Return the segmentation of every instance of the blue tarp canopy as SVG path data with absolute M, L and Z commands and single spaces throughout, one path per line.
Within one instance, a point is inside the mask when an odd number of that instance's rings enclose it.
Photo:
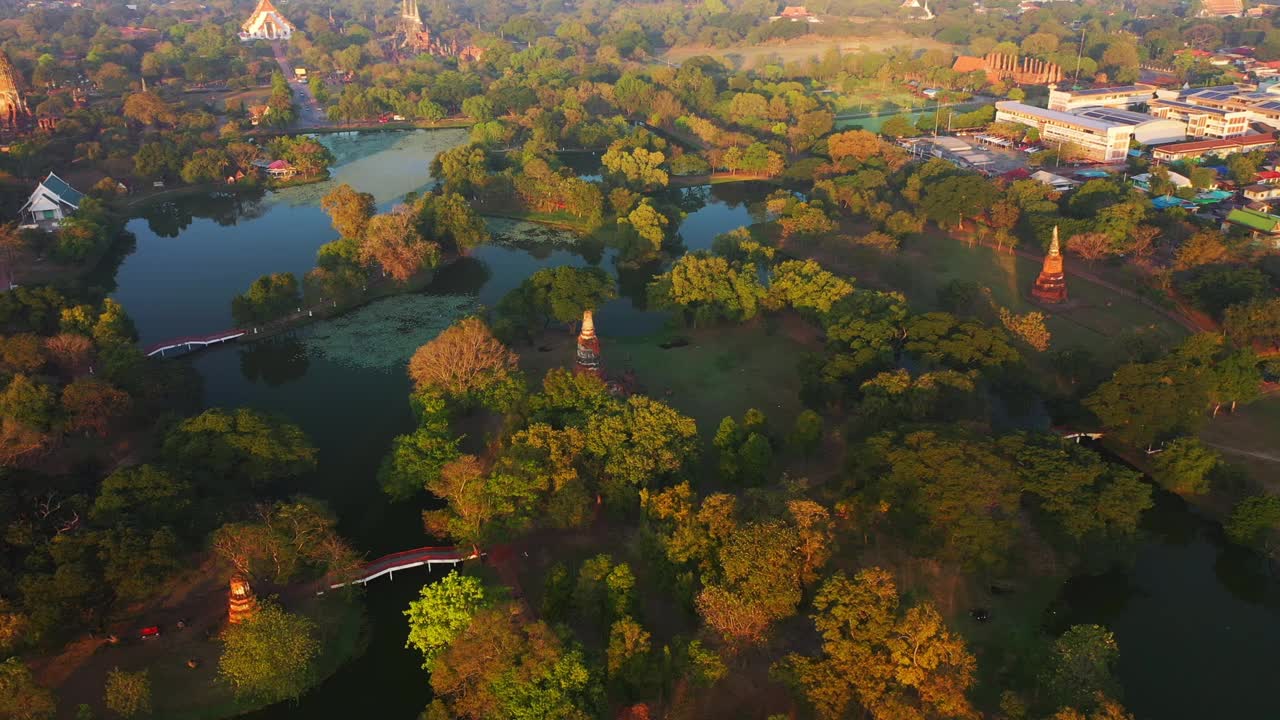
M 1184 201 L 1178 198 L 1167 195 L 1152 199 L 1152 203 L 1155 208 L 1161 210 L 1167 209 L 1173 207 L 1183 207 Z

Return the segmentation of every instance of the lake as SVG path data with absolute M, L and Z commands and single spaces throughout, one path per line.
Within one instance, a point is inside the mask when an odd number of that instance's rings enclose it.
M 339 318 L 260 344 L 218 347 L 188 359 L 204 379 L 205 406 L 247 406 L 281 415 L 303 427 L 319 449 L 319 468 L 306 491 L 331 503 L 341 518 L 340 531 L 370 557 L 427 544 L 420 521 L 421 501 L 388 503 L 376 482 L 376 470 L 393 437 L 412 429 L 405 364 L 410 354 L 458 317 L 494 303 L 540 267 L 595 264 L 616 275 L 612 251 L 525 223 L 489 219 L 498 241 L 443 269 L 427 292 L 382 300 Z M 1271 658 L 1280 641 L 1276 586 L 1251 555 L 1225 543 L 1217 526 L 1199 519 L 1176 499 L 1164 494 L 1144 523 L 1148 534 L 1132 567 L 1069 582 L 1049 624 L 1096 621 L 1113 629 L 1120 645 L 1125 704 L 1140 718 L 1155 720 L 1280 717 L 1274 698 Z M 374 196 L 382 209 L 431 185 L 427 169 L 436 152 L 466 140 L 465 130 L 372 133 L 322 138 L 340 159 L 327 183 L 254 196 L 187 197 L 148 208 L 128 224 L 137 246 L 119 268 L 114 296 L 135 320 L 143 343 L 231 328 L 230 300 L 262 274 L 289 270 L 300 277 L 313 266 L 316 248 L 336 237 L 317 200 L 334 183 L 346 182 Z M 419 655 L 405 649 L 403 610 L 430 576 L 424 569 L 377 581 L 365 593 L 371 632 L 369 650 L 295 704 L 282 704 L 248 716 L 259 719 L 360 717 L 376 707 L 379 718 L 414 718 L 431 698 Z M 748 206 L 768 193 L 758 185 L 733 184 L 676 191 L 687 213 L 679 228 L 686 249 L 707 249 L 715 235 L 753 222 Z M 599 310 L 596 326 L 603 337 L 650 334 L 662 328 L 668 316 L 643 309 L 641 293 L 647 274 L 629 273 L 621 297 Z

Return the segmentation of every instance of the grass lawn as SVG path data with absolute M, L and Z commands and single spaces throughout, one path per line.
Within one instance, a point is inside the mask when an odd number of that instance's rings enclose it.
M 695 419 L 701 436 L 709 440 L 725 415 L 741 416 L 747 409 L 756 408 L 764 412 L 773 428 L 784 436 L 800 411 L 798 363 L 802 354 L 817 348 L 798 319 L 787 317 L 757 321 L 744 325 L 685 329 L 643 337 L 612 338 L 601 335 L 602 353 L 607 372 L 616 376 L 633 369 L 642 393 L 669 404 Z M 535 382 L 551 367 L 573 368 L 576 337 L 562 330 L 551 330 L 534 343 L 541 351 L 520 347 L 521 364 Z M 659 345 L 677 338 L 688 340 L 688 345 L 664 349 Z
M 1044 307 L 1031 302 L 1027 295 L 1042 266 L 1038 261 L 980 246 L 973 247 L 933 231 L 907 240 L 898 254 L 886 256 L 870 249 L 850 245 L 836 238 L 790 244 L 787 249 L 797 255 L 814 257 L 831 268 L 854 276 L 862 287 L 887 288 L 903 292 L 915 311 L 939 310 L 937 291 L 952 280 L 971 281 L 990 291 L 992 301 L 1019 314 L 1037 310 L 1047 313 L 1046 325 L 1052 334 L 1051 351 L 1080 346 L 1091 350 L 1105 363 L 1116 363 L 1123 359 L 1121 339 L 1131 336 L 1143 336 L 1162 347 L 1172 346 L 1186 335 L 1186 329 L 1147 306 L 1068 273 L 1067 283 L 1072 302 L 1062 307 Z
M 193 636 L 189 642 L 177 643 L 167 648 L 164 653 L 147 664 L 152 685 L 154 716 L 174 720 L 213 720 L 239 715 L 257 708 L 259 704 L 236 699 L 230 688 L 218 679 L 217 662 L 221 652 L 221 643 L 216 639 Z M 316 623 L 322 644 L 322 652 L 316 663 L 316 684 L 329 677 L 360 651 L 364 621 L 362 606 L 358 599 L 349 599 L 340 592 L 304 599 L 299 606 L 291 609 L 306 615 Z M 200 665 L 195 669 L 187 668 L 186 661 L 192 658 L 199 659 Z
M 1249 405 L 1240 407 L 1235 414 L 1222 413 L 1207 424 L 1200 434 L 1202 440 L 1220 451 L 1225 459 L 1246 469 L 1251 479 L 1260 489 L 1273 494 L 1280 494 L 1280 443 L 1276 443 L 1280 435 L 1280 395 L 1272 394 Z
M 633 368 L 645 393 L 670 404 L 695 419 L 704 438 L 713 436 L 722 418 L 728 415 L 739 417 L 748 409 L 756 408 L 764 412 L 775 431 L 785 434 L 802 408 L 799 401 L 800 385 L 797 369 L 801 355 L 808 349 L 785 330 L 784 325 L 773 320 L 761 320 L 744 326 L 692 329 L 674 334 L 689 340 L 689 345 L 664 350 L 659 344 L 666 338 L 629 338 L 614 340 L 605 349 L 606 359 Z

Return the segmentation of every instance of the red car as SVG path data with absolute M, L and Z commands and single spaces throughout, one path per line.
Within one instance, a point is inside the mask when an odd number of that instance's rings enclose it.
M 140 638 L 143 640 L 158 638 L 161 633 L 159 626 L 150 626 L 143 628 L 140 632 Z

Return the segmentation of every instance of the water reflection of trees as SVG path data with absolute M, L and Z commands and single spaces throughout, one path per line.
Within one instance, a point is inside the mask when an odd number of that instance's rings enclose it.
M 618 277 L 619 295 L 630 299 L 634 307 L 639 310 L 646 310 L 648 301 L 647 287 L 655 275 L 661 271 L 663 263 L 659 260 L 650 263 L 634 266 L 619 265 L 617 269 Z
M 295 338 L 289 337 L 281 337 L 253 343 L 241 349 L 239 354 L 241 371 L 244 377 L 254 383 L 261 381 L 268 386 L 276 387 L 303 377 L 309 368 L 309 359 L 304 345 Z
M 255 219 L 265 214 L 266 208 L 264 204 L 265 192 L 259 188 L 235 192 L 220 192 L 189 195 L 149 205 L 142 210 L 139 216 L 147 221 L 150 231 L 160 238 L 174 238 L 187 229 L 196 218 L 210 219 L 222 227 L 234 226 L 242 220 Z
M 425 292 L 442 295 L 477 295 L 493 274 L 487 264 L 477 258 L 463 256 L 437 271 L 436 276 Z
M 117 276 L 119 268 L 125 258 L 136 250 L 137 239 L 134 234 L 126 230 L 122 230 L 113 244 L 97 264 L 84 278 L 83 283 L 87 297 L 97 300 L 108 296 L 117 289 Z

